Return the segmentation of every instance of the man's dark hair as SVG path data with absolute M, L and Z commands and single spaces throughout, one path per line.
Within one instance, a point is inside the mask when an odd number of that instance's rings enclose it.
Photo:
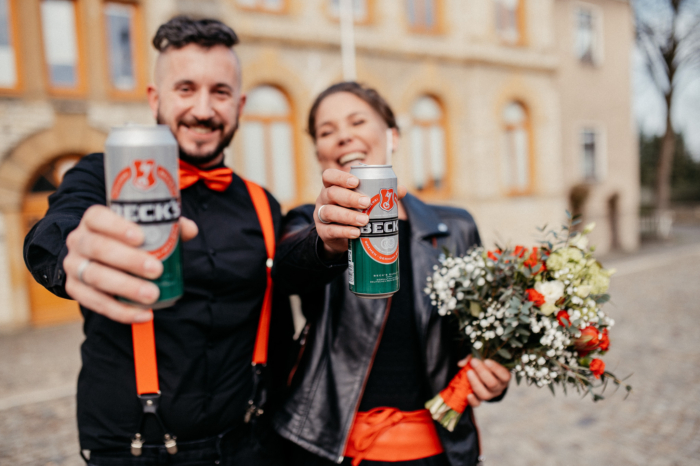
M 193 43 L 203 47 L 208 48 L 219 45 L 225 46 L 230 48 L 240 42 L 235 32 L 228 26 L 220 21 L 213 19 L 193 19 L 184 15 L 179 15 L 159 27 L 153 40 L 153 45 L 159 52 L 163 52 L 171 47 L 179 49 Z
M 393 111 L 385 100 L 376 90 L 353 81 L 341 82 L 330 86 L 319 94 L 313 103 L 309 112 L 308 121 L 308 131 L 313 140 L 316 141 L 316 130 L 315 125 L 318 108 L 323 100 L 330 95 L 340 92 L 348 92 L 358 97 L 370 105 L 385 122 L 389 128 L 395 128 L 399 130 Z

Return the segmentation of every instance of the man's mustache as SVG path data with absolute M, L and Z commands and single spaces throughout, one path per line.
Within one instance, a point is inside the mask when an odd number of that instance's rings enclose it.
M 179 121 L 179 124 L 190 127 L 196 126 L 208 128 L 214 130 L 223 130 L 223 123 L 222 123 L 215 119 L 210 119 L 202 120 L 194 118 L 188 118 Z

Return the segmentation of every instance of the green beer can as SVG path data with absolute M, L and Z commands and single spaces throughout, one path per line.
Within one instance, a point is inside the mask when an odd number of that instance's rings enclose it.
M 144 232 L 145 241 L 141 247 L 163 262 L 163 274 L 153 282 L 160 288 L 159 300 L 150 307 L 119 298 L 132 304 L 159 310 L 171 306 L 183 295 L 182 264 L 179 221 L 181 209 L 179 182 L 179 168 L 178 145 L 169 128 L 164 125 L 150 126 L 128 125 L 112 129 L 105 144 L 105 174 L 107 203 L 111 210 L 123 217 L 138 224 Z
M 359 186 L 354 190 L 371 198 L 370 206 L 362 211 L 369 215 L 369 223 L 361 228 L 360 238 L 349 240 L 348 259 L 349 263 L 348 274 L 350 291 L 363 298 L 375 299 L 388 297 L 399 291 L 399 246 L 397 179 L 391 165 L 360 165 L 351 167 L 350 173 L 359 179 Z

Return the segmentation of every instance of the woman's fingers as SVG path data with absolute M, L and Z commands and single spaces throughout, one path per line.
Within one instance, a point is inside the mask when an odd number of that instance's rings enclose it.
M 511 376 L 511 372 L 500 364 L 490 359 L 485 359 L 484 363 L 500 381 L 506 384 L 510 383 Z
M 481 402 L 474 394 L 469 394 L 467 397 L 468 404 L 473 408 L 480 406 Z
M 328 169 L 323 172 L 322 177 L 324 187 L 337 186 L 352 189 L 356 188 L 359 184 L 359 179 L 349 173 L 336 169 Z
M 468 371 L 467 376 L 472 387 L 474 394 L 479 400 L 484 401 L 489 400 L 498 396 L 504 391 L 507 386 L 510 379 L 510 374 L 506 375 L 499 370 L 493 373 L 492 369 L 498 366 L 507 372 L 505 368 L 499 364 L 492 361 L 487 364 L 477 359 L 472 359 L 470 364 L 473 369 Z
M 369 197 L 349 189 L 336 186 L 332 186 L 323 189 L 319 200 L 323 206 L 323 204 L 334 204 L 353 209 L 364 209 L 370 206 L 370 201 Z
M 367 214 L 335 205 L 327 204 L 320 207 L 317 213 L 317 217 L 320 210 L 320 214 L 325 222 L 359 227 L 367 224 L 369 220 L 369 216 Z
M 480 381 L 489 391 L 496 391 L 501 383 L 494 375 L 488 367 L 479 359 L 473 358 L 471 361 L 471 366 L 478 376 Z

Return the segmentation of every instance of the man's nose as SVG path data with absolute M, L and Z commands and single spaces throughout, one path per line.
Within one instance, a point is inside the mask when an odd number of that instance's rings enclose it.
M 200 120 L 205 120 L 209 119 L 213 117 L 215 113 L 212 106 L 212 102 L 210 93 L 206 91 L 202 90 L 197 95 L 195 99 L 194 104 L 191 110 L 192 116 Z

